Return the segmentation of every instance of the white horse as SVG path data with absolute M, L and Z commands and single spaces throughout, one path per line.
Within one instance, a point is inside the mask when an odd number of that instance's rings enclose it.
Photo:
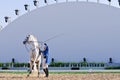
M 41 58 L 41 54 L 40 47 L 38 43 L 37 38 L 36 38 L 32 35 L 28 35 L 24 41 L 23 40 L 23 44 L 27 44 L 31 45 L 30 54 L 30 74 L 29 72 L 28 76 L 34 71 L 38 71 L 38 78 L 39 76 L 40 70 Z

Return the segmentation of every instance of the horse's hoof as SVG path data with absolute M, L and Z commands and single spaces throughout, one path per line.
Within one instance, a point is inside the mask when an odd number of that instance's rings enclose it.
M 38 79 L 40 77 L 39 73 L 38 75 Z
M 28 79 L 29 75 L 29 73 L 27 76 Z
M 38 79 L 40 77 L 38 74 Z

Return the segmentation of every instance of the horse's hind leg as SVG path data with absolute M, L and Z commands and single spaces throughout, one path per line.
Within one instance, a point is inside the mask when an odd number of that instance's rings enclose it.
M 38 78 L 40 74 L 40 60 L 38 63 Z
M 41 60 L 41 55 L 39 55 L 38 60 L 38 64 L 37 62 L 38 66 L 37 68 L 38 70 L 38 78 L 40 74 L 40 70 Z
M 31 73 L 31 71 L 29 71 L 29 74 L 28 72 L 27 77 L 29 77 Z

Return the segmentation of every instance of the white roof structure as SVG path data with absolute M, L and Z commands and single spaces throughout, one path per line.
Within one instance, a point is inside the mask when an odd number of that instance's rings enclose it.
M 29 60 L 29 54 L 26 50 L 22 42 L 25 39 L 26 35 L 31 34 L 35 35 L 38 39 L 40 41 L 44 41 L 53 37 L 57 35 L 61 35 L 46 42 L 49 46 L 50 50 L 50 59 L 53 58 L 58 61 L 73 62 L 77 62 L 82 61 L 84 57 L 90 62 L 108 62 L 110 57 L 113 59 L 113 62 L 118 63 L 120 62 L 120 9 L 106 5 L 102 4 L 91 3 L 81 2 L 70 2 L 68 3 L 62 3 L 50 5 L 36 9 L 21 16 L 16 19 L 3 29 L 0 33 L 0 62 L 10 62 L 13 57 L 16 61 L 21 62 L 28 62 Z

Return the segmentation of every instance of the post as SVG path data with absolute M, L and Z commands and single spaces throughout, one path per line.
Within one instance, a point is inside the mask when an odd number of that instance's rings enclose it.
M 14 66 L 15 60 L 16 59 L 12 58 L 12 69 Z
M 86 62 L 86 58 L 84 56 L 83 61 L 84 62 Z
M 111 56 L 109 59 L 109 63 L 113 63 Z

